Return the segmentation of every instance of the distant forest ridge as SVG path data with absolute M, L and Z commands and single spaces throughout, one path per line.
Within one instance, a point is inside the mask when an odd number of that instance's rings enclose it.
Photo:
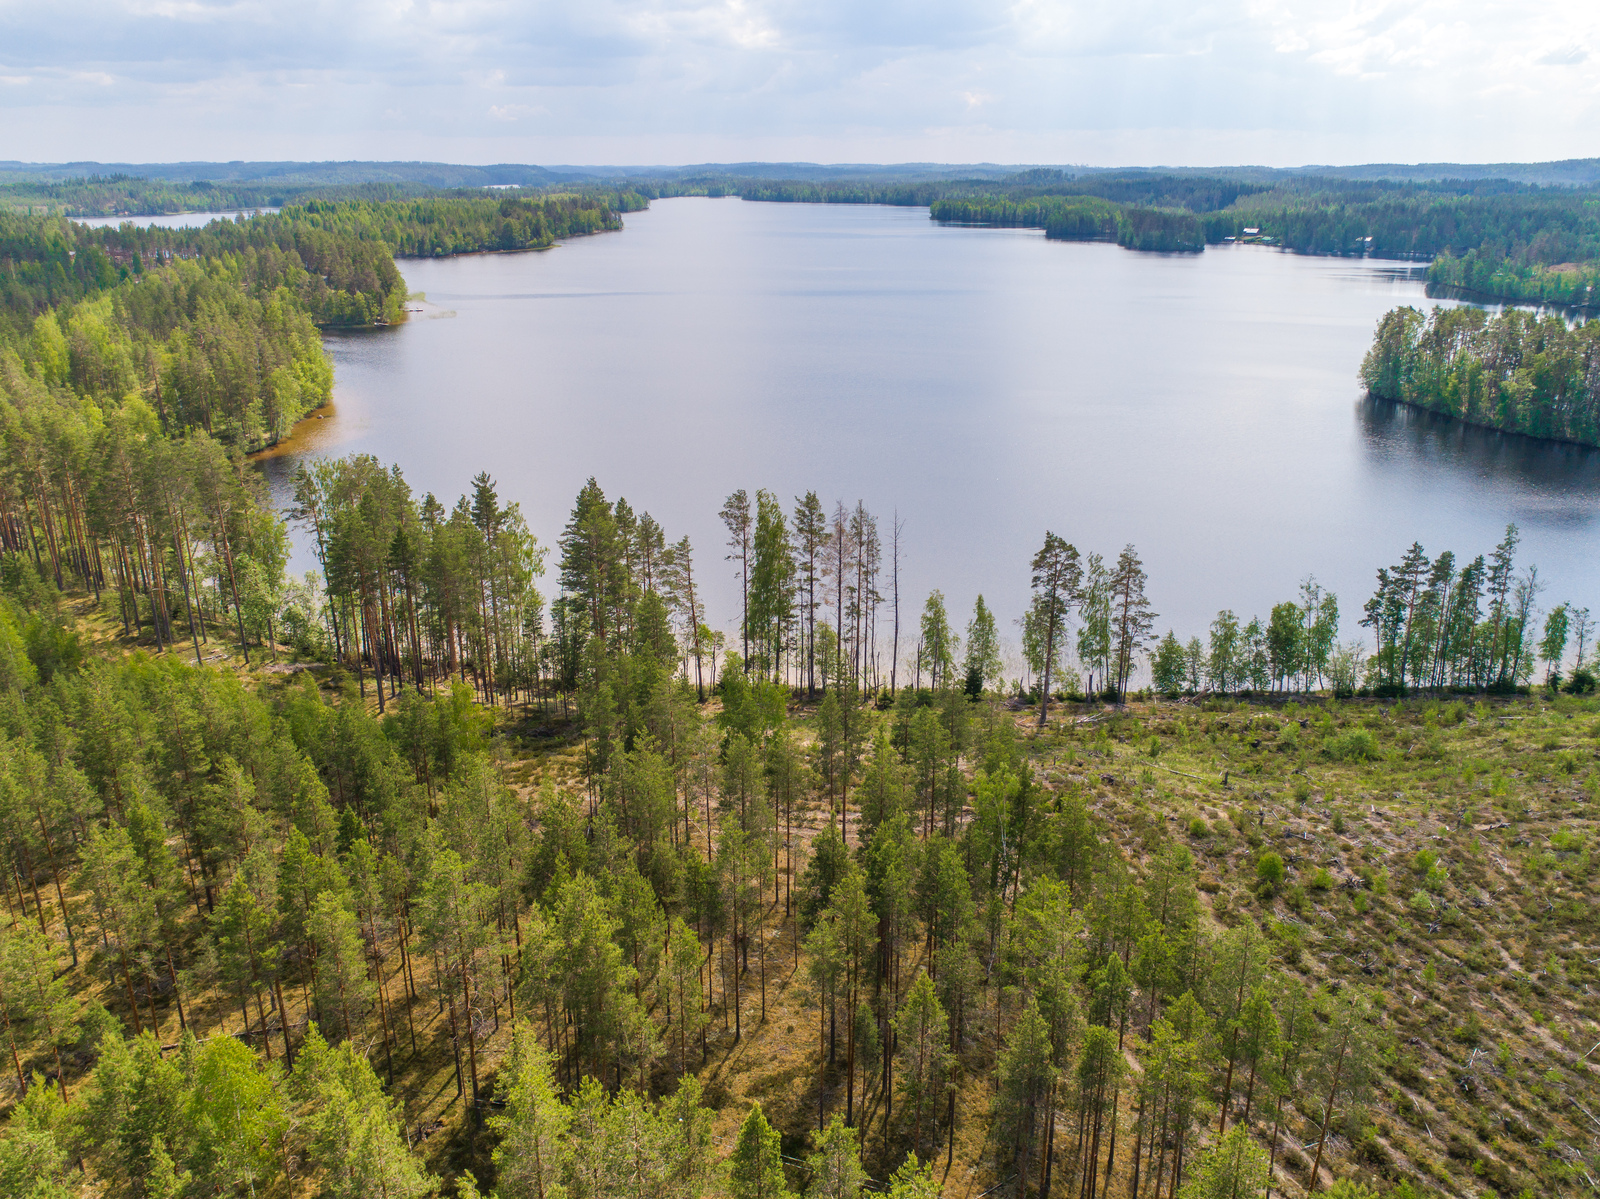
M 1001 179 L 886 180 L 785 180 L 713 175 L 629 181 L 630 189 L 651 198 L 695 194 L 778 202 L 873 203 L 929 207 L 934 220 L 959 224 L 1040 228 L 1052 239 L 1115 241 L 1131 250 L 1201 252 L 1208 245 L 1244 240 L 1305 253 L 1430 261 L 1430 284 L 1477 298 L 1591 308 L 1600 274 L 1600 188 L 1549 187 L 1506 179 L 1449 179 L 1403 182 L 1278 173 L 1274 179 L 1151 170 L 1078 173 L 1036 167 Z
M 79 217 L 285 207 L 332 201 L 383 203 L 482 195 L 485 189 L 512 189 L 544 195 L 598 192 L 644 200 L 688 195 L 735 196 L 751 201 L 923 205 L 942 223 L 1041 228 L 1050 238 L 1113 241 L 1132 250 L 1199 253 L 1209 245 L 1246 240 L 1306 253 L 1429 261 L 1429 282 L 1444 293 L 1500 301 L 1594 308 L 1600 273 L 1600 158 L 1541 164 L 1445 164 L 1310 168 L 1124 169 L 977 166 L 754 163 L 651 168 L 472 166 L 426 163 L 201 163 L 118 167 L 115 174 L 61 174 L 71 170 L 111 170 L 101 164 L 0 164 L 0 210 Z
M 915 163 L 879 164 L 852 163 L 766 162 L 637 165 L 499 164 L 477 165 L 414 161 L 258 161 L 147 163 L 29 163 L 13 160 L 0 161 L 0 181 L 53 182 L 118 175 L 173 182 L 252 183 L 310 186 L 392 183 L 444 188 L 503 185 L 536 186 L 571 180 L 599 181 L 620 178 L 685 178 L 705 175 L 814 181 L 843 179 L 926 180 L 961 178 L 1004 178 L 1034 169 L 1059 170 L 1074 177 L 1102 174 L 1148 173 L 1170 175 L 1200 175 L 1265 182 L 1308 176 L 1339 179 L 1415 182 L 1498 179 L 1544 186 L 1588 187 L 1600 184 L 1600 157 L 1543 162 L 1476 164 L 1457 163 L 1314 165 L 1286 168 L 1246 165 L 1198 167 L 1140 166 L 1101 167 L 1077 164 Z

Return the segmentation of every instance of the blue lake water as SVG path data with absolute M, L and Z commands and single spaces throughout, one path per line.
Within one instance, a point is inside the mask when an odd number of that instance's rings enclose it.
M 1300 257 L 1260 247 L 1214 248 L 1194 257 L 1139 254 L 1103 244 L 1047 242 L 1039 232 L 937 227 L 922 209 L 672 199 L 627 217 L 625 231 L 577 240 L 548 251 L 400 263 L 426 308 L 400 327 L 329 336 L 337 376 L 334 415 L 309 424 L 265 469 L 280 499 L 301 456 L 366 452 L 399 465 L 414 488 L 451 501 L 487 469 L 550 546 L 587 476 L 693 542 L 717 627 L 735 627 L 738 591 L 716 513 L 730 490 L 768 488 L 787 502 L 813 488 L 825 502 L 864 500 L 886 532 L 896 512 L 903 521 L 902 613 L 911 620 L 930 588 L 941 588 L 960 627 L 981 590 L 1014 644 L 1032 557 L 1047 528 L 1110 559 L 1131 542 L 1145 561 L 1159 629 L 1201 634 L 1220 607 L 1264 616 L 1310 573 L 1339 594 L 1349 637 L 1379 565 L 1396 561 L 1411 542 L 1468 556 L 1490 550 L 1511 520 L 1523 529 L 1522 563 L 1538 563 L 1546 605 L 1568 600 L 1600 610 L 1600 453 L 1494 434 L 1364 400 L 1355 375 L 1379 316 L 1397 304 L 1427 305 L 1418 268 L 1390 262 Z

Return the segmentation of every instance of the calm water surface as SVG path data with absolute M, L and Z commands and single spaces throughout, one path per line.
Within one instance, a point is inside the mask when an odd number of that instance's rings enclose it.
M 226 219 L 231 220 L 260 213 L 276 213 L 278 208 L 261 208 L 257 209 L 153 215 L 75 218 L 76 222 L 91 227 L 118 227 L 125 222 L 140 227 L 167 228 L 171 229 L 202 227 L 216 220 Z
M 939 228 L 919 209 L 673 199 L 626 218 L 626 231 L 577 240 L 549 252 L 401 262 L 411 288 L 428 293 L 428 309 L 401 327 L 329 337 L 336 368 L 335 415 L 306 425 L 291 450 L 263 464 L 281 501 L 293 466 L 306 455 L 372 453 L 450 503 L 479 469 L 491 472 L 546 545 L 553 543 L 586 476 L 693 540 L 717 626 L 734 627 L 738 596 L 715 514 L 731 489 L 768 487 L 787 502 L 813 488 L 827 501 L 864 499 L 886 532 L 894 511 L 905 521 L 901 603 L 908 618 L 938 586 L 962 627 L 982 591 L 1010 632 L 1026 601 L 1029 560 L 1047 528 L 1110 558 L 1131 541 L 1145 560 L 1159 628 L 1201 633 L 1220 607 L 1264 616 L 1311 572 L 1340 595 L 1350 636 L 1378 565 L 1395 561 L 1412 541 L 1469 555 L 1492 548 L 1509 520 L 1523 528 L 1523 562 L 1537 562 L 1550 604 L 1567 598 L 1600 610 L 1600 568 L 1593 553 L 1600 505 L 1600 454 L 1477 431 L 1363 400 L 1355 375 L 1379 316 L 1397 303 L 1427 304 L 1417 273 L 1398 264 L 1297 257 L 1258 247 L 1214 249 L 1196 257 L 1137 254 L 1108 245 L 1047 242 L 1038 232 Z

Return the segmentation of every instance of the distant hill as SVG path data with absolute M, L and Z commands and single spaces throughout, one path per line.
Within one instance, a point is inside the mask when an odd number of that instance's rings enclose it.
M 1392 164 L 1369 164 L 1353 166 L 1305 166 L 1290 173 L 1359 180 L 1386 180 L 1424 182 L 1446 179 L 1499 179 L 1546 186 L 1591 186 L 1600 182 L 1600 157 L 1536 163 L 1462 164 L 1458 163 Z
M 864 163 L 752 162 L 669 165 L 559 165 L 503 164 L 477 165 L 411 161 L 260 161 L 149 163 L 29 163 L 0 160 L 0 182 L 52 182 L 96 176 L 120 175 L 175 182 L 255 183 L 302 187 L 388 184 L 427 188 L 508 186 L 540 187 L 568 183 L 651 178 L 661 180 L 716 177 L 813 182 L 874 181 L 884 183 L 914 183 L 961 179 L 1000 179 L 1038 167 L 1034 164 Z M 1316 165 L 1286 168 L 1245 165 L 1218 167 L 1100 167 L 1064 163 L 1049 167 L 1072 177 L 1107 173 L 1154 172 L 1166 175 L 1195 175 L 1269 183 L 1306 176 L 1363 181 L 1428 182 L 1449 179 L 1497 179 L 1544 186 L 1593 186 L 1600 183 L 1600 157 L 1536 163 L 1463 164 L 1459 163 Z
M 643 166 L 605 165 L 550 165 L 545 169 L 567 178 L 583 177 L 613 179 L 641 178 L 668 179 L 718 177 L 815 182 L 838 181 L 922 182 L 959 178 L 999 179 L 1012 175 L 1025 167 L 990 163 L 968 164 L 908 163 L 890 164 L 823 164 L 804 162 L 741 162 Z M 1086 170 L 1091 168 L 1066 168 L 1070 170 Z
M 82 162 L 47 164 L 0 161 L 0 181 L 57 181 L 95 176 L 121 175 L 176 182 L 246 183 L 255 182 L 297 186 L 323 186 L 374 183 L 410 184 L 433 188 L 476 187 L 500 185 L 543 186 L 561 181 L 556 173 L 534 165 L 500 164 L 482 166 L 421 162 L 378 162 L 368 161 L 320 162 L 189 162 L 150 164 Z

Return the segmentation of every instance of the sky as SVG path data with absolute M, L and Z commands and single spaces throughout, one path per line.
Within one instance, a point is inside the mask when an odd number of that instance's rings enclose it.
M 961 162 L 1176 165 L 1531 161 L 1600 155 L 1600 5 L 1591 0 L 1014 0 L 465 0 L 461 2 L 256 0 L 0 0 L 0 159 L 50 162 L 269 159 L 418 159 L 470 163 L 670 164 L 714 161 Z

